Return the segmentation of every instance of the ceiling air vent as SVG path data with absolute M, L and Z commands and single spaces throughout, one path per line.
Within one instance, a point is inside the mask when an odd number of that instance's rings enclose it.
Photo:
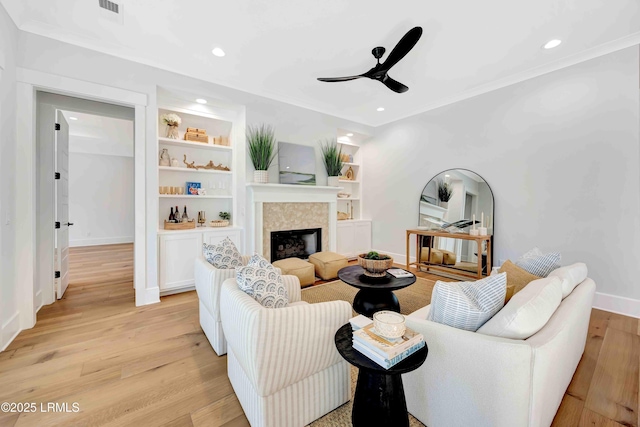
M 123 6 L 122 2 L 117 2 L 109 0 L 98 0 L 100 8 L 101 8 L 100 13 L 102 17 L 114 22 L 121 24 L 123 24 Z

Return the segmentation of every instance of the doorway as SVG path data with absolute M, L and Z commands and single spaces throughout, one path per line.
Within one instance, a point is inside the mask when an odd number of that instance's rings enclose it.
M 37 109 L 36 124 L 37 169 L 36 202 L 37 211 L 36 238 L 39 261 L 36 270 L 34 287 L 36 308 L 63 298 L 68 285 L 74 286 L 74 279 L 82 289 L 88 287 L 87 278 L 93 277 L 95 283 L 101 277 L 108 277 L 109 273 L 98 268 L 109 260 L 110 245 L 121 245 L 113 250 L 126 267 L 121 282 L 131 282 L 130 290 L 132 302 L 134 298 L 133 283 L 134 198 L 133 186 L 134 166 L 134 112 L 132 108 L 43 92 L 36 92 Z M 93 260 L 88 254 L 98 254 Z

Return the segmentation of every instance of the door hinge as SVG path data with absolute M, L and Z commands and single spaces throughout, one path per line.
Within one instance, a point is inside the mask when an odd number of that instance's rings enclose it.
M 61 130 L 61 125 L 59 123 L 55 123 L 55 130 L 57 131 Z
M 55 274 L 54 275 L 56 279 L 61 277 L 61 275 L 60 271 L 55 271 Z
M 55 224 L 55 229 L 60 229 L 61 227 L 61 223 L 58 221 L 56 221 Z
M 59 172 L 55 172 L 54 178 L 57 179 L 55 180 L 61 179 L 61 174 Z

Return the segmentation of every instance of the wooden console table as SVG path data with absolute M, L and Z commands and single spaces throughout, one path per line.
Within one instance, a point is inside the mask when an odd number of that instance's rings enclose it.
M 408 229 L 406 232 L 406 269 L 409 270 L 410 265 L 423 266 L 429 271 L 433 270 L 434 275 L 437 271 L 441 271 L 462 276 L 480 279 L 484 277 L 483 274 L 482 256 L 483 252 L 482 247 L 483 242 L 487 242 L 486 253 L 486 259 L 487 275 L 489 275 L 491 269 L 492 235 L 478 236 L 472 236 L 466 233 L 451 233 L 435 230 Z M 431 252 L 434 237 L 450 238 L 463 240 L 476 241 L 477 245 L 477 274 L 444 265 L 431 263 Z M 426 236 L 431 237 L 428 249 L 429 251 L 428 258 L 429 262 L 422 262 L 421 257 L 422 249 L 421 240 L 418 236 Z M 416 242 L 416 262 L 410 262 L 410 235 L 414 233 L 417 237 Z

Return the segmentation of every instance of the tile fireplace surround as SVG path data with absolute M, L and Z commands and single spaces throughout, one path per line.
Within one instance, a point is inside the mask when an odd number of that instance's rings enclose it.
M 248 234 L 249 253 L 257 252 L 263 254 L 266 258 L 270 258 L 270 232 L 275 231 L 314 228 L 322 228 L 322 250 L 336 251 L 337 197 L 341 187 L 311 186 L 276 184 L 263 184 L 249 183 L 247 187 L 248 214 L 247 223 L 249 227 Z

